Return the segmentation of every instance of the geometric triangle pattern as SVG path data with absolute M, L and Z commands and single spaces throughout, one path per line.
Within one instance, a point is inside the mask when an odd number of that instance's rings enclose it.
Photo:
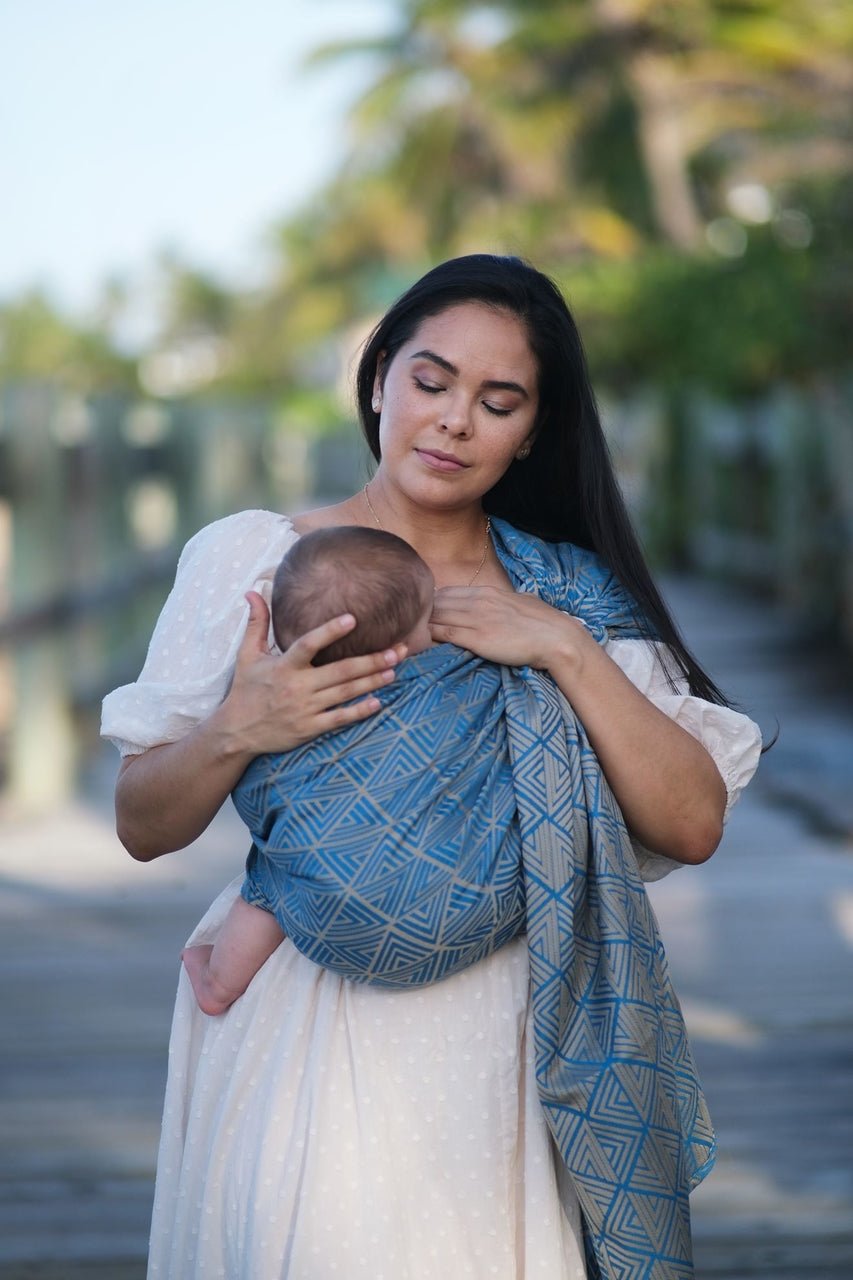
M 235 805 L 254 836 L 243 896 L 273 913 L 292 942 L 308 958 L 350 980 L 392 987 L 429 984 L 471 965 L 525 931 L 525 897 L 521 845 L 499 670 L 448 644 L 430 649 L 402 664 L 392 685 L 381 692 L 382 710 L 369 720 L 323 736 L 290 752 L 259 757 L 250 766 L 234 793 Z
M 689 1280 L 693 1275 L 688 1195 L 714 1163 L 714 1137 L 661 942 L 621 814 L 580 722 L 554 682 L 540 670 L 497 667 L 451 645 L 438 645 L 405 661 L 374 716 L 285 753 L 257 757 L 233 791 L 234 803 L 254 837 L 242 896 L 272 912 L 289 938 L 309 959 L 352 980 L 394 987 L 432 983 L 480 960 L 523 931 L 528 938 L 539 1094 L 547 1122 L 580 1199 L 590 1271 L 612 1280 Z M 547 544 L 493 518 L 495 548 L 517 591 L 532 592 L 584 621 L 596 639 L 650 636 L 629 597 L 595 555 L 567 544 Z

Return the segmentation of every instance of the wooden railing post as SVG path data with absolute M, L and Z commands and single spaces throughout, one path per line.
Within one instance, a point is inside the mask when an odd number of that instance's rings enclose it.
M 44 386 L 29 385 L 16 388 L 6 396 L 9 465 L 15 500 L 12 507 L 9 599 L 12 612 L 22 610 L 53 594 L 65 573 L 68 513 L 64 499 L 63 456 L 50 433 L 60 401 L 55 392 Z M 75 738 L 69 695 L 68 658 L 60 633 L 47 631 L 12 649 L 11 665 L 13 692 L 12 729 L 8 749 L 8 798 L 14 810 L 24 812 L 46 808 L 72 793 L 75 775 Z

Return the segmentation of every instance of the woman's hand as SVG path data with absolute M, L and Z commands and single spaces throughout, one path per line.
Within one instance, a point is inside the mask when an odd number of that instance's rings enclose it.
M 357 622 L 352 615 L 338 616 L 298 638 L 283 655 L 272 654 L 268 646 L 269 611 L 262 597 L 255 591 L 247 593 L 250 614 L 245 636 L 238 652 L 232 684 L 219 712 L 220 728 L 227 735 L 230 751 L 250 757 L 268 751 L 284 751 L 300 745 L 327 731 L 361 720 L 378 710 L 380 703 L 368 695 L 393 680 L 393 668 L 406 653 L 404 644 L 379 654 L 349 658 L 315 668 L 311 662 L 318 652 L 353 629 Z
M 514 667 L 528 666 L 550 671 L 555 664 L 581 663 L 588 644 L 596 645 L 582 623 L 534 596 L 496 587 L 451 587 L 438 590 L 430 623 L 431 634 L 435 641 L 453 643 L 495 663 Z
M 134 858 L 145 862 L 188 845 L 204 831 L 252 759 L 260 752 L 288 750 L 328 730 L 368 717 L 381 705 L 368 695 L 393 679 L 393 666 L 405 655 L 405 645 L 381 654 L 349 659 L 316 668 L 310 664 L 317 651 L 355 626 L 355 619 L 335 618 L 297 640 L 284 655 L 271 654 L 267 641 L 270 612 L 259 593 L 248 592 L 250 615 L 245 636 L 239 650 L 231 687 L 221 705 L 180 739 L 157 746 L 124 760 L 116 790 L 117 835 Z M 350 707 L 338 704 L 361 698 Z

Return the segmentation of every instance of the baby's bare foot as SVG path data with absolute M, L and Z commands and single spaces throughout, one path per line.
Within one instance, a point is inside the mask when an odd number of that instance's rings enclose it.
M 213 945 L 208 944 L 188 947 L 182 951 L 182 961 L 190 979 L 200 1009 L 208 1015 L 217 1016 L 226 1011 L 236 998 L 234 994 L 225 991 L 212 978 L 209 968 Z

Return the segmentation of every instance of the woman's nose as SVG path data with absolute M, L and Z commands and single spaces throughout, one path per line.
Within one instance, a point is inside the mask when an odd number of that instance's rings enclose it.
M 469 435 L 471 428 L 471 416 L 470 407 L 462 396 L 449 396 L 442 402 L 442 413 L 440 423 L 441 429 L 455 435 Z

